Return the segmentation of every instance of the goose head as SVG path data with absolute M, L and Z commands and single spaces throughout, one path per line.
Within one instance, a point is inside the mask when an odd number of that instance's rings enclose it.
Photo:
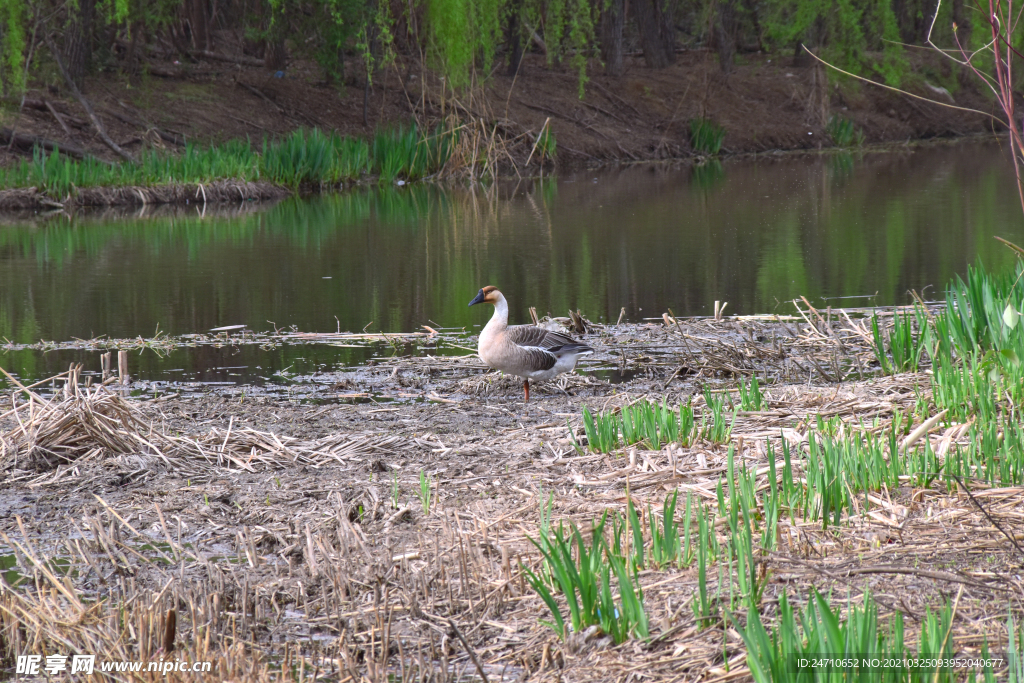
M 486 303 L 497 304 L 502 295 L 495 286 L 486 286 L 481 288 L 476 296 L 468 305 L 471 306 L 481 303 Z

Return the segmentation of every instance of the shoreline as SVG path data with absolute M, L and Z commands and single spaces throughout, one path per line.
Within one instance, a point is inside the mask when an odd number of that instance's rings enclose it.
M 372 182 L 372 176 L 354 181 L 328 185 L 311 183 L 297 189 L 273 182 L 225 178 L 206 183 L 187 182 L 151 185 L 98 186 L 77 188 L 62 200 L 35 187 L 0 189 L 0 214 L 24 211 L 65 211 L 83 208 L 189 205 L 223 205 L 235 203 L 275 201 L 296 196 L 302 197 L 344 192 Z M 882 142 L 865 144 L 855 147 L 824 147 L 816 149 L 798 148 L 748 152 L 724 153 L 710 157 L 693 154 L 685 157 L 615 160 L 582 165 L 587 171 L 613 169 L 617 167 L 658 165 L 693 166 L 714 163 L 819 156 L 891 154 L 923 148 L 964 144 L 978 144 L 998 142 L 1006 138 L 1004 133 L 973 133 L 969 135 L 912 139 L 901 142 Z M 530 179 L 575 172 L 581 165 L 559 164 L 549 173 L 524 177 Z M 435 180 L 429 177 L 420 180 L 399 182 L 440 183 L 453 182 L 449 179 Z M 489 182 L 499 182 L 517 177 L 513 175 L 498 175 Z

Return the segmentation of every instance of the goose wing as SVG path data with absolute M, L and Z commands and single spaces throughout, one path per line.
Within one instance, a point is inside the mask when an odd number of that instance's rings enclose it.
M 535 346 L 520 346 L 517 353 L 520 357 L 520 364 L 523 369 L 532 372 L 538 372 L 552 369 L 558 361 L 556 355 L 545 349 Z
M 509 341 L 516 345 L 524 347 L 537 347 L 541 350 L 576 343 L 571 337 L 565 334 L 548 330 L 534 325 L 517 325 L 506 328 L 506 334 Z

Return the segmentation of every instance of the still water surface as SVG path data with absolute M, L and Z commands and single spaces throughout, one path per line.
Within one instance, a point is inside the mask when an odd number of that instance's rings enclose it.
M 245 209 L 201 216 L 195 207 L 147 217 L 83 216 L 8 223 L 0 228 L 0 336 L 16 343 L 108 336 L 115 338 L 203 332 L 214 327 L 243 324 L 256 331 L 293 326 L 304 331 L 413 331 L 423 324 L 463 327 L 482 324 L 490 313 L 465 306 L 482 284 L 498 285 L 510 300 L 512 321 L 528 322 L 528 307 L 558 316 L 578 307 L 588 319 L 615 321 L 624 307 L 626 320 L 658 316 L 668 308 L 678 315 L 710 315 L 715 300 L 729 301 L 727 314 L 789 312 L 784 303 L 797 295 L 838 306 L 907 303 L 912 288 L 939 299 L 948 280 L 979 259 L 994 268 L 1013 259 L 993 234 L 1024 244 L 1024 223 L 1007 152 L 995 144 L 963 143 L 908 152 L 848 157 L 769 158 L 700 168 L 634 167 L 469 190 L 424 185 L 360 190 L 345 194 L 287 201 L 264 211 Z M 232 363 L 208 349 L 152 364 L 150 370 L 233 367 L 230 377 L 263 376 L 296 360 L 284 350 L 262 355 L 252 350 Z M 67 365 L 65 355 L 29 360 L 28 352 L 0 353 L 0 366 L 18 366 L 27 379 Z M 351 351 L 306 348 L 300 356 L 315 369 L 362 358 Z

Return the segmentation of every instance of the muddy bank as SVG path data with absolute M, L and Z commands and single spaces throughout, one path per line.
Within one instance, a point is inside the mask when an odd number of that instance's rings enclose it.
M 459 101 L 446 94 L 438 77 L 415 61 L 402 61 L 376 75 L 364 101 L 363 79 L 355 76 L 338 88 L 320 86 L 317 67 L 297 60 L 282 78 L 252 65 L 199 60 L 187 70 L 155 59 L 153 67 L 169 75 L 163 78 L 145 77 L 133 84 L 112 74 L 98 74 L 88 79 L 88 91 L 113 138 L 132 154 L 149 147 L 177 150 L 185 140 L 199 144 L 279 136 L 301 127 L 317 127 L 366 138 L 378 129 L 416 121 L 429 130 L 454 110 L 462 117 L 495 125 L 501 131 L 541 131 L 546 122 L 556 136 L 559 168 L 630 161 L 691 157 L 690 120 L 707 116 L 725 129 L 724 152 L 730 154 L 825 148 L 834 144 L 827 130 L 831 118 L 849 119 L 869 144 L 992 133 L 992 104 L 970 77 L 957 73 L 949 61 L 926 51 L 909 52 L 910 71 L 905 89 L 936 104 L 860 83 L 829 79 L 821 67 L 795 62 L 791 55 L 745 54 L 726 77 L 709 51 L 695 50 L 680 53 L 674 64 L 662 70 L 648 68 L 641 57 L 628 57 L 622 77 L 607 76 L 596 62 L 591 65 L 584 95 L 579 98 L 577 74 L 567 67 L 547 65 L 541 55 L 526 55 L 515 79 L 499 68 L 483 87 Z M 62 92 L 56 97 L 42 85 L 31 90 L 11 126 L 21 134 L 39 136 L 106 159 L 115 158 L 93 133 L 77 103 Z M 0 149 L 0 164 L 15 163 L 27 153 L 15 147 Z M 981 114 L 948 108 L 943 103 L 980 110 Z M 71 127 L 62 127 L 46 103 Z M 362 73 L 359 63 L 353 63 L 350 73 Z
M 42 210 L 70 210 L 88 207 L 131 207 L 172 204 L 177 205 L 234 204 L 278 200 L 293 194 L 289 189 L 271 183 L 222 180 L 204 184 L 176 184 L 141 187 L 136 186 L 79 188 L 61 201 L 34 187 L 21 189 L 0 190 L 0 210 L 7 211 Z
M 400 357 L 320 386 L 321 405 L 274 398 L 234 388 L 188 397 L 124 400 L 112 384 L 85 410 L 84 388 L 55 382 L 51 417 L 37 405 L 1 416 L 0 560 L 13 591 L 0 592 L 0 623 L 22 648 L 85 643 L 109 657 L 156 658 L 169 640 L 179 656 L 215 662 L 219 680 L 272 680 L 280 664 L 318 671 L 329 680 L 398 680 L 410 670 L 438 682 L 482 672 L 492 680 L 613 681 L 641 669 L 651 676 L 684 680 L 750 680 L 741 638 L 725 623 L 701 629 L 691 605 L 699 589 L 697 568 L 670 566 L 639 572 L 653 637 L 616 646 L 594 633 L 561 640 L 539 620 L 551 618 L 522 568 L 540 569 L 539 553 L 528 539 L 540 531 L 542 505 L 550 503 L 551 519 L 586 526 L 605 512 L 622 513 L 629 497 L 642 512 L 676 490 L 716 503 L 715 484 L 727 469 L 730 449 L 766 488 L 767 459 L 784 437 L 798 450 L 813 429 L 884 429 L 895 420 L 909 429 L 923 420 L 916 407 L 931 397 L 926 373 L 877 378 L 866 321 L 807 311 L 808 319 L 663 320 L 660 324 L 592 326 L 584 338 L 599 350 L 595 362 L 622 366 L 617 383 L 576 375 L 538 385 L 525 406 L 516 381 L 486 372 L 474 357 L 439 359 Z M 908 483 L 872 498 L 871 507 L 836 528 L 787 516 L 779 520 L 780 547 L 758 560 L 767 582 L 764 611 L 771 612 L 781 593 L 806 596 L 811 586 L 857 602 L 869 588 L 888 612 L 900 611 L 915 639 L 927 612 L 957 594 L 957 610 L 948 634 L 959 654 L 977 654 L 984 642 L 1001 653 L 1007 604 L 1022 594 L 1015 551 L 993 524 L 1013 525 L 1020 515 L 1020 491 L 971 485 L 986 514 L 964 496 Z M 702 439 L 652 450 L 640 445 L 606 454 L 575 450 L 583 439 L 581 409 L 614 410 L 644 398 L 676 404 L 692 398 L 698 420 L 707 414 L 703 388 L 736 393 L 736 376 L 774 374 L 760 410 L 738 410 L 725 444 Z M 929 437 L 935 450 L 967 438 L 956 424 Z M 32 567 L 61 567 L 53 582 L 85 598 L 78 606 Z M 135 604 L 132 636 L 117 627 L 116 608 Z M 10 615 L 33 614 L 30 630 L 19 631 Z M 6 394 L 4 405 L 25 405 L 25 396 Z

